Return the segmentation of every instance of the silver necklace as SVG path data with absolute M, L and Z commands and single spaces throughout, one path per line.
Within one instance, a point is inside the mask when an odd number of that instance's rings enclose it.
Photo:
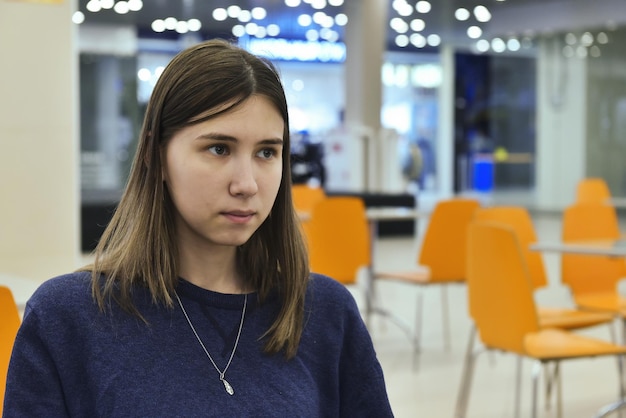
M 179 305 L 191 329 L 202 348 L 219 375 L 220 380 L 223 384 L 227 393 L 230 395 L 234 395 L 234 389 L 225 378 L 225 374 L 233 359 L 240 337 L 244 321 L 247 304 L 247 294 L 245 295 L 240 324 L 234 345 L 228 361 L 223 370 L 220 370 L 203 343 L 191 321 L 176 291 L 175 290 L 175 295 Z

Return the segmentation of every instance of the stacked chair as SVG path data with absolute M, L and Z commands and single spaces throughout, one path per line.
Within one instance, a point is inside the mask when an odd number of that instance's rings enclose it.
M 440 287 L 442 291 L 442 312 L 445 346 L 450 346 L 449 309 L 447 299 L 447 286 L 451 284 L 464 284 L 466 279 L 466 234 L 467 226 L 473 218 L 475 210 L 480 206 L 478 200 L 466 198 L 453 198 L 439 201 L 435 206 L 424 233 L 424 237 L 417 256 L 417 265 L 415 269 L 410 271 L 378 271 L 374 273 L 375 282 L 392 281 L 419 287 Z M 420 342 L 422 306 L 422 296 L 421 291 L 418 296 L 414 334 L 414 354 L 418 354 Z
M 585 178 L 577 183 L 575 200 L 577 204 L 598 203 L 603 204 L 607 204 L 611 196 L 610 190 L 605 180 L 601 178 Z
M 605 356 L 618 356 L 620 365 L 618 380 L 622 397 L 624 393 L 622 377 L 622 358 L 626 351 L 626 347 L 602 340 L 586 337 L 565 329 L 541 326 L 540 319 L 533 295 L 534 286 L 524 251 L 525 245 L 521 243 L 515 230 L 502 222 L 486 221 L 474 221 L 468 228 L 467 253 L 467 278 L 469 313 L 484 348 L 508 353 L 534 360 L 532 375 L 532 398 L 531 417 L 537 417 L 537 405 L 538 383 L 542 366 L 553 364 L 557 384 L 557 416 L 562 416 L 561 390 L 558 376 L 560 361 Z M 457 402 L 455 418 L 465 417 L 468 406 L 471 382 L 476 358 L 481 351 L 473 350 L 466 355 Z M 519 387 L 517 387 L 515 408 L 517 417 L 519 413 Z
M 546 287 L 548 283 L 545 267 L 541 253 L 531 250 L 530 246 L 537 241 L 537 237 L 531 216 L 526 208 L 518 206 L 496 206 L 476 210 L 475 221 L 489 221 L 499 223 L 512 228 L 520 244 L 520 248 L 531 280 L 531 288 L 533 292 Z M 555 307 L 537 306 L 537 316 L 540 329 L 554 328 L 573 331 L 604 324 L 608 325 L 611 332 L 614 317 L 609 313 L 595 312 L 569 307 Z M 553 379 L 557 379 L 558 375 L 552 376 L 548 375 L 546 390 L 546 406 L 550 405 L 550 394 L 552 387 Z M 470 354 L 473 349 L 475 327 L 470 335 L 466 356 Z M 518 357 L 517 370 L 518 375 L 521 374 L 521 357 Z M 519 396 L 515 399 L 519 401 Z
M 366 210 L 363 200 L 357 197 L 328 197 L 318 201 L 312 208 L 310 219 L 303 223 L 303 227 L 309 252 L 309 260 L 311 271 L 327 275 L 346 285 L 353 285 L 357 283 L 360 272 L 364 269 L 368 270 L 371 265 L 371 250 L 370 233 L 366 215 Z
M 610 313 L 622 319 L 626 318 L 626 299 L 618 294 L 618 284 L 621 279 L 626 278 L 626 262 L 623 258 L 591 255 L 561 254 L 561 282 L 568 286 L 577 305 L 581 308 L 593 311 Z M 577 203 L 567 207 L 563 212 L 562 223 L 562 238 L 564 242 L 582 240 L 619 240 L 621 235 L 618 218 L 614 207 L 600 203 Z
M 310 216 L 315 205 L 322 199 L 326 198 L 326 194 L 323 188 L 315 186 L 311 186 L 304 184 L 294 184 L 291 189 L 294 206 L 297 212 L 304 217 Z

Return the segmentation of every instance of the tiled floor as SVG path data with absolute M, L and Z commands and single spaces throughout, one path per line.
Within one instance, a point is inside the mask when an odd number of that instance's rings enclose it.
M 470 324 L 467 313 L 465 286 L 453 286 L 448 291 L 451 328 L 451 346 L 446 349 L 443 342 L 440 289 L 424 289 L 423 294 L 424 311 L 422 325 L 421 351 L 417 357 L 413 356 L 412 347 L 407 337 L 396 325 L 378 316 L 374 316 L 370 329 L 386 377 L 388 392 L 395 414 L 398 418 L 421 417 L 437 418 L 453 416 Z M 591 418 L 603 405 L 616 401 L 618 394 L 617 363 L 612 357 L 564 362 L 561 367 L 563 383 L 563 416 L 567 418 Z M 514 416 L 514 387 L 515 357 L 500 353 L 484 353 L 477 360 L 467 418 L 505 418 Z M 417 237 L 383 238 L 376 242 L 375 267 L 381 269 L 400 269 L 414 267 L 420 238 L 419 233 Z M 410 286 L 394 283 L 382 283 L 377 287 L 380 303 L 412 327 L 415 315 L 415 301 L 420 290 Z M 548 254 L 544 256 L 551 285 L 536 294 L 537 303 L 559 305 L 572 305 L 567 289 L 559 284 L 559 255 Z M 535 225 L 540 239 L 558 239 L 560 232 L 560 220 L 557 214 L 534 214 Z M 522 387 L 522 416 L 529 416 L 530 404 L 530 361 L 525 360 Z M 14 290 L 19 300 L 25 300 L 38 284 L 34 281 L 24 280 Z M 607 339 L 611 336 L 608 327 L 604 326 L 585 332 L 587 334 Z M 352 290 L 359 303 L 363 304 L 363 287 L 361 283 Z M 556 417 L 555 408 L 548 411 L 540 407 L 540 418 Z M 423 220 L 418 230 L 423 231 L 427 220 Z M 0 284 L 4 279 L 0 273 Z M 541 406 L 545 405 L 541 398 Z

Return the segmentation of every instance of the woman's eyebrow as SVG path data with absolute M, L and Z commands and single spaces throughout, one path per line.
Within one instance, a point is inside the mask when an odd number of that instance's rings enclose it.
M 237 138 L 230 135 L 218 133 L 208 133 L 197 136 L 194 140 L 206 140 L 215 141 L 230 142 L 234 143 L 238 142 Z M 257 142 L 258 144 L 269 145 L 276 145 L 283 146 L 284 142 L 282 138 L 267 138 L 269 139 L 264 139 Z

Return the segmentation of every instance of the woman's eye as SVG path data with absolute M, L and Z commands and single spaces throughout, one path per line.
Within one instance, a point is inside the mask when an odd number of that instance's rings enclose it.
M 265 159 L 269 159 L 275 156 L 276 155 L 276 151 L 275 150 L 270 148 L 266 148 L 266 149 L 261 150 L 258 155 L 263 158 Z
M 228 153 L 228 149 L 226 146 L 222 145 L 214 145 L 210 147 L 209 146 L 209 151 L 214 154 L 217 155 L 225 155 Z

